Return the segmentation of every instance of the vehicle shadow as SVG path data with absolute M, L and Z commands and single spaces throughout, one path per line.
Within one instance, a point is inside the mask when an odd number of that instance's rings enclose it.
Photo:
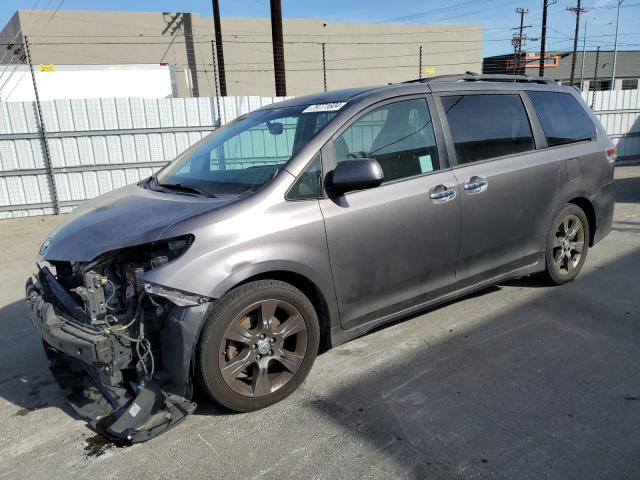
M 640 176 L 636 177 L 625 177 L 616 179 L 615 186 L 616 184 L 616 202 L 621 203 L 640 203 L 640 195 L 637 193 L 640 192 Z
M 31 323 L 24 300 L 18 300 L 0 308 L 0 328 L 2 332 L 0 339 L 0 397 L 19 408 L 14 416 L 25 416 L 37 410 L 50 407 L 59 408 L 74 419 L 82 419 L 67 402 L 65 392 L 59 386 L 48 367 L 48 361 L 44 353 L 40 336 Z M 199 404 L 196 413 L 200 415 L 225 415 L 234 413 L 209 399 L 196 385 L 193 399 Z
M 197 407 L 193 414 L 197 416 L 215 416 L 238 415 L 238 412 L 233 411 L 216 402 L 208 396 L 197 383 L 194 386 L 193 401 L 197 402 Z
M 487 318 L 472 318 L 469 329 L 409 348 L 403 358 L 354 358 L 349 364 L 351 369 L 359 359 L 371 362 L 335 389 L 315 394 L 308 404 L 340 426 L 354 443 L 367 445 L 386 462 L 391 461 L 404 478 L 632 478 L 640 476 L 640 429 L 640 389 L 640 282 L 630 282 L 640 268 L 640 248 L 599 269 L 585 271 L 575 282 L 535 294 L 535 299 L 498 311 Z M 350 353 L 363 355 L 357 339 L 338 358 L 344 362 Z M 366 474 L 365 466 L 354 466 L 353 477 Z M 368 349 L 377 349 L 372 339 L 361 339 Z M 416 327 L 407 328 L 407 335 L 415 335 Z M 400 337 L 403 326 L 398 326 L 394 337 Z
M 211 399 L 199 386 L 196 381 L 194 387 L 194 401 L 199 405 L 193 415 L 201 415 L 205 416 L 212 415 L 237 415 L 238 412 L 230 410 Z M 446 306 L 461 300 L 460 298 L 449 302 L 431 307 L 408 316 L 385 324 L 375 328 L 365 335 L 370 335 L 378 331 L 386 329 L 411 319 L 446 307 Z M 462 298 L 476 298 L 500 290 L 499 286 L 491 286 L 482 290 L 472 293 Z M 319 351 L 318 356 L 326 355 L 332 351 L 331 349 Z
M 63 391 L 59 389 L 58 385 L 48 368 L 48 363 L 41 344 L 41 338 L 30 322 L 26 306 L 24 300 L 18 300 L 0 308 L 0 328 L 2 332 L 0 339 L 0 397 L 20 408 L 14 416 L 25 416 L 37 410 L 48 407 L 57 407 L 74 418 L 78 418 L 77 414 L 67 403 Z

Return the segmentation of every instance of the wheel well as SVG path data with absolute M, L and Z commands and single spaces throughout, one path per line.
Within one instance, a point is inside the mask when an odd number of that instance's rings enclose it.
M 595 212 L 594 208 L 592 204 L 587 198 L 582 197 L 578 197 L 573 199 L 568 202 L 574 204 L 579 207 L 584 211 L 588 221 L 589 225 L 589 246 L 593 246 L 595 234 L 596 226 L 596 219 Z
M 271 271 L 248 278 L 231 288 L 234 288 L 252 281 L 269 279 L 283 281 L 297 288 L 308 297 L 313 305 L 318 316 L 320 331 L 320 342 L 319 351 L 322 352 L 331 348 L 331 320 L 327 302 L 320 288 L 313 282 L 304 276 L 293 272 L 285 271 Z

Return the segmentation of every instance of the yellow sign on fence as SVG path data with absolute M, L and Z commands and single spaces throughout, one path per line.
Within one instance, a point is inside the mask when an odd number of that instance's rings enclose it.
M 436 75 L 436 68 L 432 66 L 425 66 L 424 69 L 424 75 L 427 76 L 432 76 Z
M 44 64 L 40 64 L 39 67 L 40 71 L 43 72 L 54 72 L 55 70 L 54 66 L 53 64 L 45 65 Z

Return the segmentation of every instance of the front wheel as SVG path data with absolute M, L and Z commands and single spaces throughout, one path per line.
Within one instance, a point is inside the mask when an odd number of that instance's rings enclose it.
M 314 307 L 306 296 L 292 285 L 277 280 L 260 280 L 243 285 L 229 292 L 216 302 L 206 321 L 199 345 L 198 357 L 200 383 L 206 392 L 215 400 L 233 410 L 245 412 L 260 409 L 282 400 L 296 389 L 306 377 L 316 357 L 319 344 L 319 323 Z
M 545 256 L 546 268 L 544 275 L 545 279 L 552 284 L 559 285 L 572 281 L 579 273 L 586 259 L 589 246 L 589 225 L 584 211 L 576 205 L 568 203 L 559 213 L 555 219 L 547 239 Z

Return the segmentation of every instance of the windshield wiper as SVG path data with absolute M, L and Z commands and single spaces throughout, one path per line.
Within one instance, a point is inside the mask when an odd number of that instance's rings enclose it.
M 206 192 L 198 187 L 190 184 L 181 183 L 169 184 L 163 184 L 157 183 L 161 187 L 170 190 L 177 190 L 182 192 L 195 194 L 207 197 L 216 197 L 213 194 Z

